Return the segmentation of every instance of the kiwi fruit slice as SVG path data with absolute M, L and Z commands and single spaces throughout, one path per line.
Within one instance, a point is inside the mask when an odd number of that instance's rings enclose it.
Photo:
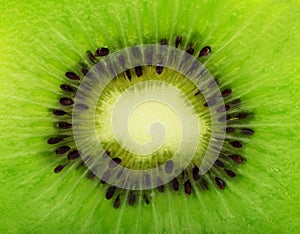
M 299 136 L 299 101 L 297 97 L 299 89 L 299 4 L 296 0 L 286 3 L 279 1 L 248 1 L 240 3 L 233 1 L 188 1 L 140 1 L 88 2 L 80 1 L 70 4 L 59 2 L 50 3 L 14 1 L 1 3 L 3 12 L 0 16 L 1 34 L 0 60 L 1 68 L 1 170 L 0 231 L 6 233 L 27 232 L 48 233 L 52 232 L 63 233 L 79 232 L 154 233 L 271 232 L 299 233 L 299 164 L 297 159 Z M 242 126 L 238 122 L 235 126 L 255 130 L 255 135 L 243 138 L 244 146 L 240 152 L 246 162 L 231 169 L 238 175 L 232 179 L 225 177 L 226 188 L 222 190 L 211 180 L 207 192 L 193 186 L 190 196 L 188 183 L 177 192 L 166 190 L 162 193 L 149 194 L 149 204 L 138 197 L 132 207 L 128 202 L 134 200 L 132 193 L 125 193 L 128 198 L 125 202 L 114 197 L 114 202 L 120 205 L 118 209 L 114 209 L 112 200 L 106 200 L 105 185 L 95 179 L 91 180 L 86 177 L 86 168 L 79 166 L 76 162 L 69 164 L 58 174 L 52 172 L 60 163 L 63 157 L 57 157 L 53 147 L 45 142 L 58 133 L 54 125 L 56 118 L 50 111 L 59 106 L 59 99 L 65 96 L 60 86 L 66 82 L 65 72 L 76 72 L 87 59 L 87 50 L 94 52 L 99 48 L 108 48 L 111 53 L 136 45 L 157 44 L 164 38 L 169 45 L 176 46 L 176 36 L 182 36 L 180 49 L 200 51 L 204 46 L 212 46 L 211 55 L 199 59 L 218 82 L 220 90 L 232 89 L 232 93 L 228 98 L 240 98 L 242 110 L 251 111 L 253 117 Z M 164 67 L 162 75 L 168 71 Z

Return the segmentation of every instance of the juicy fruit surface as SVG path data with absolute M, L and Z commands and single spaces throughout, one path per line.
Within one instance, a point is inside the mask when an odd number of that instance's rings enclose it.
M 279 1 L 235 2 L 225 1 L 149 1 L 101 1 L 79 1 L 71 4 L 61 1 L 46 3 L 31 0 L 30 4 L 21 1 L 2 2 L 0 19 L 1 115 L 1 158 L 0 183 L 1 193 L 0 232 L 15 232 L 67 233 L 76 232 L 165 233 L 218 232 L 248 233 L 259 232 L 299 232 L 299 211 L 300 207 L 299 188 L 299 114 L 300 102 L 297 96 L 300 92 L 299 66 L 300 62 L 299 3 L 293 1 L 286 3 Z M 122 207 L 118 210 L 113 209 L 110 202 L 106 201 L 96 182 L 87 181 L 82 175 L 82 171 L 73 167 L 60 176 L 53 174 L 53 152 L 44 145 L 49 134 L 54 133 L 53 120 L 48 110 L 57 106 L 59 87 L 66 71 L 74 69 L 84 56 L 87 49 L 95 49 L 100 46 L 106 46 L 113 51 L 136 44 L 157 43 L 164 37 L 171 41 L 178 35 L 184 35 L 184 43 L 195 41 L 195 50 L 206 44 L 213 48 L 213 53 L 205 63 L 210 72 L 221 81 L 221 86 L 230 86 L 238 97 L 242 98 L 244 107 L 255 111 L 255 118 L 250 124 L 257 132 L 248 142 L 243 154 L 248 162 L 238 169 L 239 176 L 222 191 L 213 188 L 205 192 L 197 192 L 188 200 L 183 192 L 156 197 L 148 206 Z
M 104 147 L 114 153 L 114 157 L 126 158 L 131 160 L 136 164 L 150 162 L 154 168 L 157 163 L 159 158 L 165 159 L 174 154 L 178 148 L 182 136 L 181 121 L 185 121 L 189 125 L 188 138 L 185 139 L 186 145 L 180 150 L 186 154 L 191 146 L 194 139 L 198 139 L 196 154 L 199 161 L 205 155 L 206 147 L 211 135 L 210 128 L 211 122 L 209 110 L 204 106 L 205 100 L 202 95 L 195 95 L 197 88 L 193 83 L 181 74 L 170 69 L 164 68 L 163 74 L 158 75 L 154 67 L 144 67 L 142 77 L 137 77 L 133 74 L 130 82 L 126 79 L 122 75 L 112 81 L 106 86 L 99 99 L 96 114 L 96 132 Z M 114 126 L 122 126 L 123 131 L 116 132 Z M 124 109 L 132 110 L 128 119 L 127 118 Z M 163 131 L 158 127 L 154 128 L 156 123 L 160 123 L 163 127 Z M 153 160 L 145 160 L 150 151 L 152 155 L 148 155 Z M 141 144 L 138 150 L 134 147 L 136 143 Z M 153 101 L 154 97 L 162 102 Z M 154 138 L 159 144 L 152 143 Z M 197 126 L 193 125 L 195 119 L 197 122 Z M 202 133 L 198 136 L 200 128 Z M 134 102 L 139 101 L 139 106 Z M 118 109 L 118 114 L 113 113 Z M 131 166 L 129 161 L 126 166 Z M 178 117 L 178 113 L 183 116 Z M 129 132 L 130 137 L 126 136 Z M 133 157 L 138 160 L 133 160 Z M 128 129 L 128 132 L 124 128 Z

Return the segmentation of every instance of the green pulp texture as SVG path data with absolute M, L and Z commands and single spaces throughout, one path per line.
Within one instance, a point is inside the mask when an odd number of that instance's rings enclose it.
M 208 1 L 204 0 L 180 1 L 162 0 L 134 1 L 78 1 L 71 3 L 64 1 L 2 1 L 0 3 L 0 57 L 1 81 L 0 108 L 1 118 L 0 125 L 1 133 L 0 188 L 1 194 L 0 233 L 97 233 L 197 233 L 201 232 L 236 233 L 300 233 L 299 144 L 300 102 L 298 96 L 300 92 L 300 48 L 299 1 Z M 53 119 L 48 110 L 57 106 L 57 101 L 60 96 L 59 86 L 63 80 L 65 71 L 74 69 L 83 58 L 87 49 L 93 50 L 104 45 L 113 51 L 136 44 L 157 43 L 163 38 L 173 41 L 177 35 L 183 36 L 183 44 L 193 40 L 196 52 L 204 45 L 210 45 L 214 51 L 205 64 L 211 73 L 220 80 L 222 87 L 232 87 L 235 96 L 243 99 L 243 107 L 254 111 L 255 117 L 250 126 L 257 133 L 247 141 L 243 154 L 248 162 L 237 169 L 238 177 L 231 181 L 223 192 L 212 187 L 209 191 L 197 191 L 189 199 L 182 191 L 175 194 L 168 193 L 155 197 L 150 205 L 124 206 L 117 210 L 113 209 L 110 202 L 105 200 L 104 192 L 99 189 L 96 181 L 87 181 L 79 169 L 71 168 L 64 174 L 54 175 L 55 155 L 45 143 L 49 135 L 54 134 Z

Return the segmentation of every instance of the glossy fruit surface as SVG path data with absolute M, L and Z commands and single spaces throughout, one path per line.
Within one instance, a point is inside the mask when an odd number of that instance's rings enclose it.
M 149 1 L 78 1 L 71 3 L 60 1 L 47 2 L 35 1 L 28 2 L 20 1 L 2 2 L 0 20 L 0 58 L 1 82 L 0 107 L 1 119 L 0 124 L 1 134 L 0 189 L 1 193 L 0 232 L 76 233 L 81 232 L 159 233 L 230 232 L 234 233 L 299 232 L 299 211 L 300 207 L 299 188 L 299 144 L 300 102 L 298 96 L 300 92 L 299 66 L 300 62 L 299 3 L 292 1 L 288 3 L 280 1 L 188 1 Z M 45 143 L 50 134 L 54 133 L 53 122 L 48 110 L 56 106 L 59 94 L 59 87 L 66 71 L 74 69 L 86 54 L 86 50 L 107 47 L 114 51 L 136 44 L 158 43 L 162 37 L 172 41 L 178 35 L 182 35 L 185 43 L 193 41 L 195 50 L 206 44 L 212 46 L 212 55 L 204 62 L 210 72 L 220 80 L 221 87 L 230 86 L 237 97 L 242 97 L 244 107 L 255 111 L 255 118 L 250 124 L 257 132 L 247 144 L 244 154 L 248 161 L 238 171 L 240 176 L 223 191 L 215 189 L 197 192 L 188 200 L 183 192 L 158 196 L 149 205 L 127 206 L 117 210 L 113 209 L 110 202 L 106 201 L 97 183 L 84 178 L 80 169 L 71 168 L 66 174 L 57 175 L 53 173 L 53 153 Z

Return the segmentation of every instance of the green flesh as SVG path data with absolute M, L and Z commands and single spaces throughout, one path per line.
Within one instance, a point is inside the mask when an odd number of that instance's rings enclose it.
M 300 102 L 297 96 L 300 92 L 299 66 L 300 60 L 299 3 L 293 1 L 286 3 L 279 1 L 241 1 L 192 1 L 188 3 L 184 1 L 150 1 L 140 1 L 88 2 L 84 1 L 68 4 L 59 2 L 45 3 L 38 1 L 27 3 L 20 1 L 2 2 L 0 15 L 1 117 L 0 128 L 2 133 L 1 138 L 0 187 L 1 193 L 0 232 L 45 233 L 110 232 L 131 233 L 139 232 L 152 233 L 230 232 L 235 233 L 300 232 L 299 212 L 300 208 L 299 185 L 300 181 L 298 156 L 300 152 L 299 144 Z M 113 51 L 136 44 L 157 43 L 163 38 L 173 41 L 177 35 L 183 35 L 183 44 L 193 40 L 196 52 L 206 45 L 210 45 L 214 51 L 208 59 L 201 59 L 212 74 L 221 81 L 221 87 L 232 87 L 235 97 L 241 97 L 244 109 L 254 110 L 256 116 L 249 126 L 257 132 L 248 140 L 243 154 L 247 159 L 247 163 L 237 167 L 238 178 L 228 180 L 226 189 L 221 191 L 211 185 L 209 191 L 198 191 L 187 198 L 183 191 L 176 193 L 166 193 L 155 197 L 149 205 L 122 206 L 117 210 L 113 209 L 110 202 L 105 200 L 104 193 L 96 182 L 86 180 L 81 169 L 68 168 L 66 173 L 58 175 L 53 173 L 56 157 L 51 149 L 45 143 L 50 134 L 54 134 L 53 119 L 48 110 L 58 106 L 57 101 L 60 96 L 59 86 L 63 80 L 65 71 L 78 69 L 76 65 L 83 60 L 87 49 L 95 50 L 99 46 L 107 46 Z

